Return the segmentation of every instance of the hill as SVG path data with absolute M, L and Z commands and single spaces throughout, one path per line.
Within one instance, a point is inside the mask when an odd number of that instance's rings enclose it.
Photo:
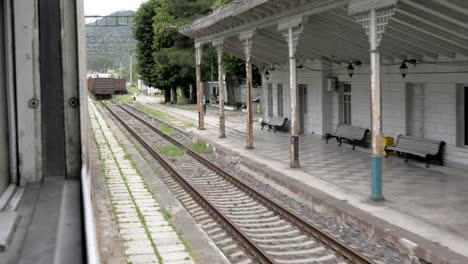
M 108 19 L 107 22 L 103 19 L 98 19 L 97 21 L 89 22 L 86 27 L 87 43 L 87 48 L 88 70 L 99 71 L 104 71 L 107 69 L 118 69 L 121 62 L 123 68 L 129 68 L 130 55 L 135 49 L 136 42 L 132 35 L 131 26 L 94 26 L 97 25 L 115 24 L 117 22 L 120 24 L 126 24 L 128 23 L 126 18 L 119 18 L 118 21 Z M 108 16 L 133 16 L 135 12 L 130 10 L 118 11 L 111 14 Z

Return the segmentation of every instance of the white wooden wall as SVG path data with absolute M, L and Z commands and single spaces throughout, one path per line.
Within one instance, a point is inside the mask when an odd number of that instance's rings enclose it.
M 468 66 L 420 65 L 416 67 L 409 66 L 409 72 L 405 80 L 399 73 L 399 65 L 382 67 L 382 118 L 384 135 L 395 137 L 406 132 L 406 83 L 425 83 L 425 88 L 424 109 L 425 107 L 424 132 L 425 137 L 431 139 L 442 140 L 446 142 L 446 160 L 468 165 L 468 148 L 456 146 L 457 131 L 456 120 L 456 85 L 468 85 L 468 73 L 422 74 L 415 74 L 419 72 L 441 72 L 468 71 Z M 325 79 L 329 76 L 337 77 L 339 81 L 351 82 L 352 88 L 352 125 L 370 129 L 370 67 L 363 66 L 355 69 L 355 74 L 351 80 L 345 70 L 333 72 L 324 71 L 320 72 L 303 69 L 298 70 L 298 84 L 308 84 L 308 112 L 305 117 L 305 133 L 323 135 L 329 132 L 333 132 L 339 120 L 338 105 L 338 92 L 327 92 Z M 272 73 L 269 82 L 273 83 L 273 113 L 277 115 L 277 106 L 276 83 L 283 83 L 284 115 L 289 118 L 289 78 L 287 68 L 278 68 Z M 305 66 L 316 69 L 325 68 L 331 65 L 324 63 L 315 62 L 304 63 Z

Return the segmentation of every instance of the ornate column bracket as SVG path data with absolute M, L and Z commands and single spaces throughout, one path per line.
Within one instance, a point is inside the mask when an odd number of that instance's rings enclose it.
M 202 53 L 202 45 L 204 45 L 200 42 L 195 42 L 195 53 L 196 65 L 201 65 Z
M 240 33 L 239 38 L 239 39 L 242 43 L 245 55 L 246 55 L 246 62 L 250 63 L 251 59 L 253 44 L 253 38 L 255 34 L 255 31 L 253 30 L 249 30 L 251 31 L 247 31 Z
M 307 22 L 301 17 L 292 17 L 294 18 L 289 18 L 281 20 L 278 24 L 278 31 L 282 32 L 283 37 L 285 37 L 289 47 L 290 37 L 289 30 L 292 30 L 292 45 L 290 46 L 292 49 L 292 53 L 293 57 L 295 54 L 301 32 L 302 34 L 303 28 L 303 23 Z
M 365 30 L 366 35 L 370 36 L 370 29 L 371 11 L 375 9 L 376 21 L 376 34 L 377 38 L 376 43 L 376 48 L 379 46 L 384 34 L 386 25 L 388 24 L 389 18 L 395 14 L 396 4 L 397 0 L 349 0 L 349 14 L 353 16 L 358 23 L 362 25 Z

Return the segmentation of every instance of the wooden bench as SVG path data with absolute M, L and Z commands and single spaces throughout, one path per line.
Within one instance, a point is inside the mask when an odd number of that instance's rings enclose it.
M 264 127 L 264 126 L 268 126 L 268 130 L 269 132 L 272 128 L 275 134 L 278 129 L 282 129 L 285 128 L 286 122 L 288 119 L 284 117 L 278 116 L 269 116 L 271 117 L 267 117 L 266 120 L 262 121 L 261 124 L 261 129 L 265 128 Z
M 353 147 L 352 149 L 354 150 L 357 144 L 361 144 L 366 142 L 366 138 L 369 131 L 368 129 L 356 127 L 353 126 L 340 124 L 339 126 L 338 124 L 336 131 L 332 134 L 328 133 L 325 135 L 326 141 L 327 144 L 330 138 L 336 138 L 337 142 L 339 142 L 340 147 L 341 145 L 343 140 L 347 140 Z
M 444 166 L 442 153 L 445 142 L 443 141 L 433 140 L 415 137 L 399 135 L 396 144 L 393 146 L 387 146 L 384 148 L 388 158 L 388 151 L 396 151 L 398 154 L 403 153 L 405 158 L 405 162 L 408 162 L 408 154 L 409 154 L 425 158 L 426 162 L 426 167 L 429 167 L 430 162 L 433 160 L 438 160 L 441 166 Z

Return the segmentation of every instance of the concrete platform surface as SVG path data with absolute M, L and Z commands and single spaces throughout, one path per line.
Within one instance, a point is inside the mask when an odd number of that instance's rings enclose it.
M 385 202 L 373 203 L 369 201 L 370 187 L 370 154 L 368 149 L 357 148 L 354 152 L 347 144 L 340 147 L 333 139 L 328 144 L 318 135 L 300 135 L 300 169 L 289 169 L 289 148 L 290 134 L 282 132 L 274 133 L 261 130 L 259 124 L 254 124 L 254 150 L 245 149 L 246 114 L 241 112 L 226 111 L 226 139 L 218 139 L 218 131 L 219 117 L 217 108 L 209 107 L 205 118 L 206 130 L 191 129 L 191 132 L 226 149 L 232 150 L 246 159 L 283 174 L 293 180 L 318 190 L 363 211 L 430 241 L 435 245 L 446 247 L 457 253 L 468 257 L 468 171 L 460 169 L 432 165 L 431 168 L 425 168 L 423 163 L 413 160 L 406 164 L 401 158 L 391 157 L 384 159 L 383 188 Z M 195 105 L 177 106 L 162 105 L 159 98 L 148 96 L 139 96 L 136 101 L 188 122 L 197 123 L 197 114 Z M 408 248 L 415 247 L 410 240 L 401 242 L 407 244 Z

